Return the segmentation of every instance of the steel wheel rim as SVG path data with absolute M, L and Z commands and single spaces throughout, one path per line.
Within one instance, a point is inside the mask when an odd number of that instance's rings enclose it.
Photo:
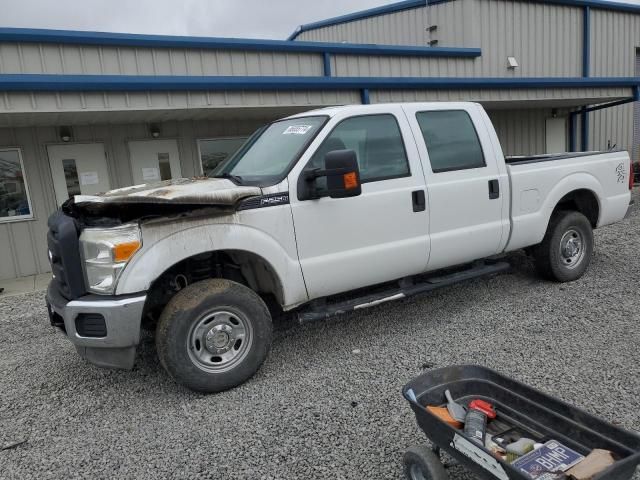
M 420 465 L 416 463 L 412 463 L 410 467 L 410 471 L 409 471 L 411 478 L 411 480 L 426 480 L 426 478 Z
M 560 261 L 563 266 L 570 269 L 576 268 L 583 260 L 585 253 L 585 243 L 583 235 L 577 229 L 570 229 L 562 236 L 559 247 L 560 255 Z
M 229 307 L 226 307 L 208 312 L 195 322 L 191 326 L 187 339 L 187 348 L 191 361 L 199 368 L 209 373 L 221 373 L 226 372 L 234 368 L 245 359 L 249 352 L 253 341 L 253 328 L 251 323 L 243 313 Z

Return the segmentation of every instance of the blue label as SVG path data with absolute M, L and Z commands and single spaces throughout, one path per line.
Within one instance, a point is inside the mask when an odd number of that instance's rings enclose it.
M 563 472 L 567 470 L 584 459 L 584 456 L 567 447 L 554 439 L 545 443 L 542 447 L 519 458 L 512 463 L 513 467 L 518 469 L 527 474 L 533 479 L 542 480 L 551 480 L 559 477 L 552 472 Z

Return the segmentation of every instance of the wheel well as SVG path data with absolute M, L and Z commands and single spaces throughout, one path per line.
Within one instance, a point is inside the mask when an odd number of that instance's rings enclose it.
M 596 227 L 599 217 L 600 209 L 597 197 L 592 191 L 584 189 L 573 191 L 562 197 L 554 209 L 553 213 L 559 210 L 572 210 L 577 211 L 586 216 L 594 229 Z
M 284 301 L 282 284 L 271 265 L 263 258 L 253 253 L 239 250 L 221 250 L 201 253 L 184 259 L 165 270 L 151 285 L 147 293 L 147 299 L 143 315 L 145 326 L 150 327 L 155 324 L 162 311 L 171 298 L 179 291 L 192 283 L 211 278 L 223 278 L 237 282 L 244 285 L 258 293 L 265 301 L 270 308 L 282 305 Z

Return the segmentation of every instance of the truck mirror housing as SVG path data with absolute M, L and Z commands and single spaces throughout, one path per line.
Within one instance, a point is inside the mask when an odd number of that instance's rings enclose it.
M 334 150 L 326 154 L 324 159 L 325 163 L 325 169 L 314 169 L 304 172 L 300 179 L 298 196 L 300 200 L 308 200 L 321 198 L 316 183 L 316 178 L 326 177 L 326 191 L 331 198 L 343 198 L 361 195 L 360 176 L 356 153 L 352 150 Z
M 361 194 L 361 190 L 359 169 L 356 154 L 354 150 L 336 150 L 327 153 L 325 157 L 325 169 L 327 181 L 327 190 L 331 198 L 343 198 L 357 196 Z

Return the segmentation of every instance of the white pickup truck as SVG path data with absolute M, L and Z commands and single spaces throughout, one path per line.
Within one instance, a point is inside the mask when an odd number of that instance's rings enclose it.
M 84 359 L 103 367 L 132 368 L 142 325 L 154 327 L 158 357 L 171 376 L 194 390 L 213 392 L 236 386 L 254 375 L 270 349 L 273 311 L 294 311 L 302 321 L 311 321 L 432 290 L 452 283 L 504 270 L 509 265 L 496 259 L 478 261 L 524 247 L 535 257 L 540 274 L 555 281 L 573 281 L 585 273 L 594 247 L 592 229 L 622 220 L 629 208 L 631 187 L 630 160 L 626 151 L 505 158 L 490 119 L 480 105 L 471 103 L 421 103 L 345 106 L 312 111 L 276 121 L 259 130 L 209 178 L 184 179 L 114 190 L 98 196 L 75 196 L 50 218 L 48 241 L 53 277 L 46 296 L 51 323 L 64 331 Z

